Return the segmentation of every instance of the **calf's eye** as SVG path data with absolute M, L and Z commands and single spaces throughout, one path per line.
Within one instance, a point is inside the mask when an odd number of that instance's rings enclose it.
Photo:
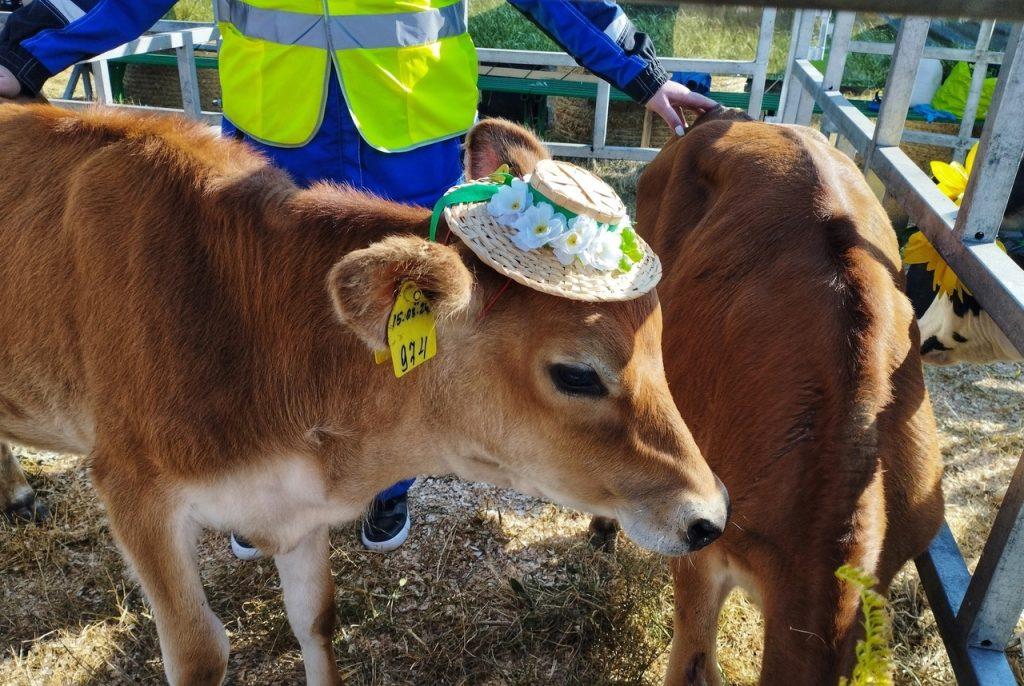
M 549 366 L 549 374 L 554 384 L 559 391 L 568 395 L 592 397 L 603 397 L 607 395 L 607 391 L 598 374 L 591 366 L 584 364 L 565 364 L 557 363 Z

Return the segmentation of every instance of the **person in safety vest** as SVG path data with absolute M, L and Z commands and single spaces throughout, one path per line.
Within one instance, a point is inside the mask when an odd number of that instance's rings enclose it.
M 345 183 L 397 201 L 430 206 L 462 177 L 461 137 L 475 122 L 478 98 L 476 50 L 468 32 L 468 0 L 213 0 L 221 41 L 218 66 L 223 99 L 223 133 L 249 142 L 304 186 L 320 179 Z M 74 64 L 137 38 L 170 10 L 175 0 L 34 0 L 10 15 L 0 35 L 0 96 L 36 95 L 46 79 Z M 677 107 L 703 112 L 718 104 L 671 80 L 658 61 L 651 41 L 611 0 L 507 0 L 581 64 L 662 117 L 679 136 L 684 131 Z M 361 540 L 370 550 L 391 551 L 406 541 L 410 524 L 405 496 L 413 480 L 398 483 L 376 497 L 361 526 Z M 232 551 L 245 560 L 260 555 L 256 549 L 232 535 Z

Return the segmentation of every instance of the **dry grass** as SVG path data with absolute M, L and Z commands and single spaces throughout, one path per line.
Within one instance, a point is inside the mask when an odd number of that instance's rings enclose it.
M 340 627 L 335 639 L 340 665 L 353 684 L 658 684 L 663 673 L 670 632 L 671 597 L 664 561 L 625 543 L 615 555 L 593 552 L 586 543 L 584 516 L 505 491 L 447 479 L 420 482 L 411 495 L 417 525 L 408 545 L 387 557 L 360 550 L 351 525 L 334 532 L 332 560 L 338 588 Z M 98 684 L 161 681 L 161 669 L 154 627 L 137 585 L 127 576 L 83 467 L 74 458 L 20 451 L 32 482 L 56 514 L 50 526 L 0 530 L 0 684 Z M 941 427 L 950 522 L 972 564 L 1023 444 L 1024 368 L 1015 364 L 929 370 L 928 377 Z M 272 563 L 241 563 L 230 557 L 224 538 L 211 533 L 202 540 L 198 559 L 213 609 L 225 622 L 233 644 L 229 676 L 233 683 L 302 683 L 301 655 L 287 625 Z M 915 573 L 909 569 L 897 579 L 892 600 L 900 684 L 949 684 L 953 679 Z M 731 684 L 756 684 L 762 626 L 757 611 L 739 594 L 732 596 L 723 615 L 719 639 L 722 664 Z M 1017 671 L 1024 672 L 1019 636 L 1012 650 Z

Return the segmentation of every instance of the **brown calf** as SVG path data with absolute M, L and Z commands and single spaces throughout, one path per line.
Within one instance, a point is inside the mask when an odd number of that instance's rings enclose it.
M 333 654 L 334 590 L 328 563 L 328 525 L 357 517 L 372 495 L 397 480 L 424 473 L 451 473 L 504 485 L 622 520 L 626 531 L 644 547 L 679 555 L 707 542 L 706 532 L 724 527 L 728 502 L 679 415 L 667 385 L 660 351 L 661 311 L 654 293 L 627 303 L 586 305 L 512 286 L 481 319 L 478 314 L 505 281 L 465 251 L 426 241 L 428 212 L 327 184 L 303 191 L 243 144 L 214 137 L 207 129 L 180 119 L 141 119 L 101 112 L 74 114 L 43 106 L 0 106 L 0 438 L 48 449 L 87 454 L 93 483 L 106 507 L 112 529 L 153 605 L 167 677 L 175 684 L 218 684 L 226 672 L 228 644 L 222 626 L 206 602 L 192 553 L 198 528 L 234 529 L 276 557 L 291 625 L 299 641 L 310 683 L 337 683 Z M 438 356 L 401 380 L 374 362 L 370 350 L 384 347 L 385 324 L 400 282 L 411 278 L 425 291 L 438 317 Z M 491 160 L 531 159 L 544 152 L 503 123 L 485 123 L 469 142 L 469 171 L 475 175 Z M 557 384 L 563 365 L 596 369 L 602 393 L 583 397 Z
M 685 137 L 667 146 L 645 171 L 638 189 L 638 226 L 665 261 L 665 277 L 659 287 L 665 314 L 664 350 L 673 396 L 709 463 L 731 491 L 734 523 L 716 546 L 673 563 L 676 600 L 675 629 L 667 684 L 721 684 L 715 657 L 717 618 L 723 600 L 734 585 L 746 588 L 764 609 L 766 632 L 761 684 L 834 684 L 850 667 L 858 623 L 858 595 L 833 576 L 842 563 L 856 564 L 879 577 L 883 592 L 904 563 L 925 549 L 942 519 L 941 466 L 932 411 L 923 380 L 917 324 L 902 287 L 899 251 L 889 221 L 856 166 L 812 129 L 768 125 L 723 111 L 706 118 Z

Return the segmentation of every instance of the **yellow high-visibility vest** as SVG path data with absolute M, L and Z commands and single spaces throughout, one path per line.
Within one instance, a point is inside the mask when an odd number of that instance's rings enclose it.
M 215 0 L 215 8 L 222 39 L 219 66 L 225 116 L 241 131 L 262 142 L 281 147 L 299 147 L 309 142 L 321 126 L 333 60 L 349 111 L 362 137 L 374 148 L 390 152 L 407 150 L 463 133 L 471 127 L 477 110 L 477 54 L 467 30 L 467 0 Z

